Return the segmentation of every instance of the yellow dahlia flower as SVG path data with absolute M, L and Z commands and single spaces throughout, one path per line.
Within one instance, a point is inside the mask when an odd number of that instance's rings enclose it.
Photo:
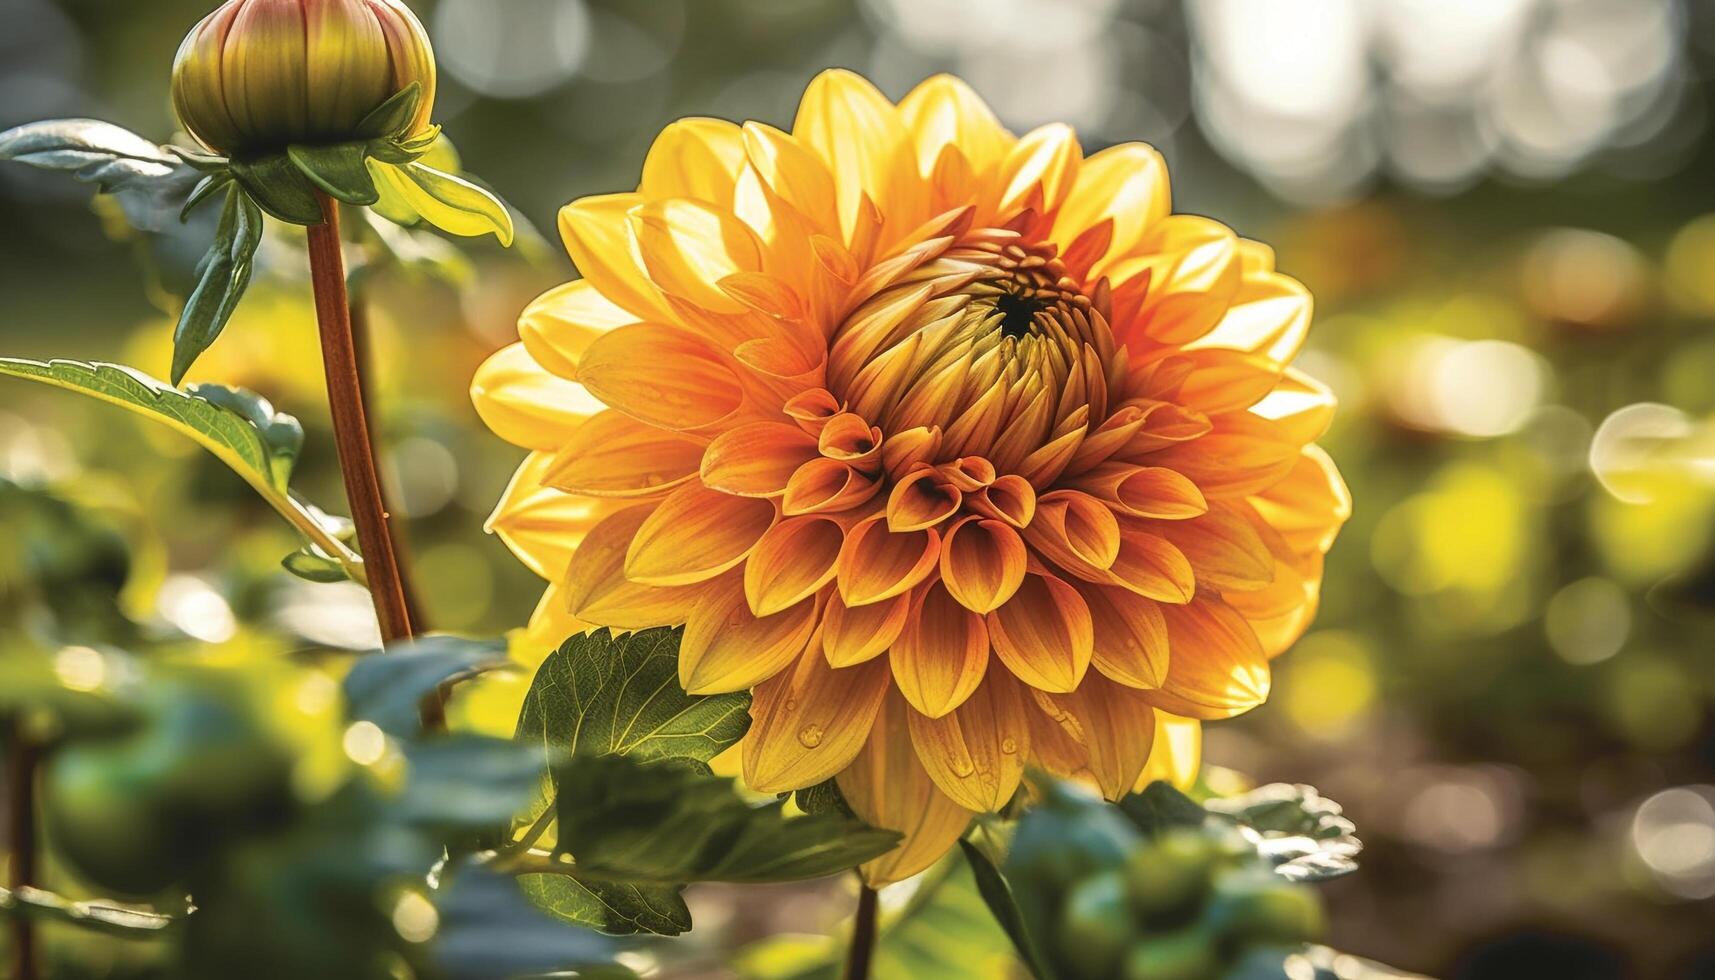
M 956 78 L 931 78 L 894 106 L 859 76 L 833 70 L 810 84 L 792 131 L 697 117 L 669 125 L 648 153 L 638 191 L 579 199 L 561 212 L 561 231 L 583 278 L 549 292 L 524 313 L 517 343 L 485 363 L 472 386 L 477 409 L 499 435 L 531 451 L 490 525 L 550 585 L 531 627 L 546 645 L 589 624 L 622 630 L 684 624 L 680 678 L 690 692 L 753 691 L 752 726 L 742 745 L 744 779 L 759 792 L 789 791 L 833 778 L 860 817 L 906 834 L 903 846 L 863 869 L 874 884 L 908 877 L 944 853 L 976 813 L 1004 805 L 1029 764 L 1089 781 L 1114 798 L 1149 778 L 1189 779 L 1197 766 L 1198 722 L 1242 713 L 1268 696 L 1270 663 L 1313 617 L 1324 555 L 1349 510 L 1345 488 L 1329 459 L 1313 445 L 1334 410 L 1328 390 L 1289 367 L 1309 327 L 1310 296 L 1273 268 L 1271 251 L 1204 217 L 1171 214 L 1164 162 L 1151 147 L 1126 143 L 1086 157 L 1070 129 L 1054 124 L 1016 137 Z

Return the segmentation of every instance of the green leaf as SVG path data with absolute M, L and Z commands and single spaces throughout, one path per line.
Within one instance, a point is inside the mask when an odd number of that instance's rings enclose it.
M 565 921 L 591 927 L 611 935 L 629 935 L 644 933 L 674 937 L 692 929 L 691 916 L 677 885 L 649 885 L 582 879 L 572 874 L 550 873 L 530 873 L 517 876 L 522 891 L 537 907 Z
M 422 83 L 413 81 L 374 110 L 358 124 L 357 132 L 368 138 L 396 138 L 409 136 L 403 131 L 415 117 L 423 95 Z
M 329 584 L 347 581 L 348 577 L 344 568 L 338 561 L 311 545 L 284 556 L 281 562 L 282 568 L 295 577 L 318 584 Z
M 291 474 L 303 447 L 304 431 L 300 422 L 293 416 L 276 411 L 270 401 L 247 389 L 212 383 L 197 383 L 184 388 L 190 395 L 208 401 L 240 416 L 250 423 L 260 435 L 268 455 L 272 475 L 279 486 L 284 487 L 289 484 Z
M 198 173 L 166 149 L 114 124 L 88 119 L 60 119 L 27 124 L 0 133 L 0 160 L 12 160 L 42 169 L 66 173 L 116 196 L 134 226 L 152 231 L 163 231 L 180 201 L 197 181 Z
M 233 160 L 230 165 L 231 172 L 260 208 L 280 220 L 303 226 L 321 225 L 324 219 L 316 187 L 284 153 L 248 161 Z
M 406 738 L 419 732 L 418 708 L 422 700 L 442 684 L 450 680 L 503 666 L 508 662 L 505 640 L 476 640 L 444 635 L 423 637 L 359 659 L 346 676 L 343 686 L 351 719 L 371 721 L 387 733 Z M 539 772 L 541 759 L 533 757 L 530 764 Z
M 579 876 L 668 884 L 693 881 L 752 883 L 802 880 L 839 872 L 894 848 L 901 836 L 832 812 L 787 819 L 779 802 L 754 807 L 740 796 L 731 780 L 709 774 L 704 766 L 672 760 L 646 762 L 622 756 L 574 757 L 553 767 L 558 790 L 556 852 L 573 854 Z
M 213 245 L 203 261 L 198 284 L 188 299 L 175 329 L 172 374 L 173 383 L 177 384 L 202 352 L 209 347 L 225 328 L 249 284 L 253 269 L 254 256 L 262 238 L 262 217 L 257 208 L 238 187 L 228 189 L 227 200 Z
M 1160 780 L 1149 783 L 1143 791 L 1127 795 L 1118 802 L 1119 809 L 1143 833 L 1152 837 L 1173 827 L 1197 827 L 1203 824 L 1207 816 L 1205 809 L 1168 783 Z
M 678 686 L 678 649 L 683 629 L 658 628 L 616 636 L 604 629 L 571 637 L 539 666 L 519 719 L 516 738 L 545 748 L 544 766 L 559 754 L 578 755 L 623 754 L 642 759 L 680 758 L 707 761 L 737 742 L 749 727 L 748 693 L 690 696 Z
M 970 866 L 978 891 L 994 918 L 1011 941 L 1021 961 L 1036 980 L 1056 980 L 1056 975 L 1046 957 L 1042 954 L 1035 938 L 1027 927 L 1010 885 L 986 855 L 968 840 L 961 838 L 959 844 Z
M 181 208 L 179 215 L 181 223 L 187 222 L 192 211 L 227 186 L 232 180 L 230 173 L 223 171 L 204 175 L 197 183 Z
M 511 246 L 515 236 L 515 227 L 510 213 L 504 203 L 489 191 L 463 178 L 433 168 L 419 161 L 398 165 L 372 159 L 367 164 L 376 182 L 411 210 L 436 227 L 451 234 L 463 237 L 474 237 L 493 233 L 503 246 Z
M 284 517 L 327 554 L 337 557 L 356 581 L 363 581 L 361 560 L 330 531 L 321 513 L 289 492 L 282 475 L 291 469 L 275 458 L 278 435 L 271 441 L 250 419 L 204 398 L 172 387 L 137 370 L 122 365 L 59 360 L 47 362 L 0 357 L 0 373 L 73 391 L 123 408 L 164 425 L 194 440 L 236 473 Z
M 286 150 L 288 157 L 301 173 L 319 188 L 337 200 L 353 205 L 366 207 L 377 203 L 381 197 L 364 162 L 367 148 L 365 143 L 347 143 L 324 146 L 293 145 Z

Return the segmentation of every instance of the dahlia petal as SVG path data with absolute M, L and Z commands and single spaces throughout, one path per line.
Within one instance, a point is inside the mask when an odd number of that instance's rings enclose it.
M 741 425 L 723 433 L 711 442 L 701 460 L 701 480 L 709 488 L 740 496 L 769 497 L 784 494 L 793 475 L 799 467 L 816 456 L 816 442 L 797 426 L 780 422 L 760 421 Z
M 1206 720 L 1235 716 L 1264 702 L 1270 690 L 1270 669 L 1265 653 L 1249 623 L 1227 603 L 1211 595 L 1199 594 L 1193 602 L 1182 606 L 1161 606 L 1168 630 L 1170 649 L 1168 674 L 1159 690 L 1146 692 L 1154 705 L 1181 716 Z
M 597 413 L 582 424 L 559 451 L 544 478 L 548 484 L 569 493 L 591 496 L 630 497 L 662 494 L 696 476 L 705 448 L 701 441 L 642 423 L 612 409 Z
M 1189 791 L 1196 782 L 1201 762 L 1202 731 L 1200 722 L 1194 719 L 1183 718 L 1157 708 L 1154 742 L 1148 763 L 1134 785 L 1134 791 L 1140 792 L 1150 783 L 1158 780 L 1168 782 L 1183 791 Z
M 552 450 L 565 443 L 586 419 L 602 410 L 600 401 L 582 385 L 551 374 L 533 359 L 522 343 L 514 343 L 493 354 L 479 367 L 470 387 L 474 406 L 486 425 L 504 440 L 527 449 Z
M 1190 519 L 1209 512 L 1209 504 L 1194 482 L 1176 471 L 1160 466 L 1139 466 L 1122 463 L 1107 463 L 1070 481 L 1076 487 L 1112 504 L 1116 509 L 1131 516 L 1173 521 Z
M 1093 628 L 1088 608 L 1076 589 L 1057 577 L 1039 570 L 1026 575 L 1024 582 L 1009 602 L 986 616 L 995 653 L 1012 673 L 1027 685 L 1040 690 L 1066 692 L 1074 690 L 1086 674 L 1093 652 Z
M 788 400 L 783 407 L 784 413 L 791 418 L 809 435 L 816 438 L 831 419 L 844 411 L 844 405 L 828 389 L 819 387 L 806 390 Z
M 796 471 L 788 482 L 782 501 L 783 514 L 792 515 L 819 513 L 836 513 L 848 511 L 870 500 L 880 489 L 881 481 L 858 471 L 850 465 L 841 461 L 818 457 L 807 462 Z
M 1095 785 L 1082 725 L 1072 713 L 1061 706 L 1058 699 L 1038 691 L 1027 691 L 1027 723 L 1030 730 L 1032 762 L 1057 776 Z
M 553 463 L 552 453 L 536 452 L 529 456 L 514 475 L 485 526 L 486 530 L 497 535 L 528 569 L 550 581 L 556 581 L 563 575 L 575 549 L 588 531 L 613 508 L 609 502 L 565 493 L 543 482 Z
M 1213 429 L 1201 438 L 1162 449 L 1152 457 L 1151 463 L 1178 471 L 1193 481 L 1207 498 L 1214 499 L 1251 495 L 1265 490 L 1287 476 L 1296 465 L 1301 453 L 1301 447 L 1290 440 L 1286 426 L 1247 412 L 1235 412 L 1211 418 Z
M 1189 520 L 1152 523 L 1153 530 L 1173 544 L 1190 562 L 1196 581 L 1220 590 L 1258 590 L 1274 581 L 1275 557 L 1254 526 L 1232 507 L 1218 506 L 1206 514 Z
M 1004 671 L 990 672 L 975 692 L 952 712 L 933 718 L 915 711 L 906 712 L 910 738 L 926 771 L 938 787 L 959 806 L 978 812 L 996 812 L 1008 802 L 1018 788 L 1030 749 L 1030 728 L 1024 696 L 1017 682 Z
M 1349 492 L 1332 459 L 1317 446 L 1309 446 L 1304 449 L 1285 478 L 1249 499 L 1258 514 L 1296 550 L 1326 553 L 1341 525 L 1351 516 L 1352 504 Z
M 836 591 L 827 598 L 824 614 L 822 640 L 824 653 L 830 665 L 837 668 L 850 666 L 870 660 L 888 651 L 900 635 L 906 623 L 912 607 L 911 593 L 904 593 L 887 600 L 860 606 L 848 606 Z
M 1029 455 L 1019 466 L 1018 473 L 1034 486 L 1041 487 L 1049 485 L 1066 470 L 1087 437 L 1087 424 L 1080 423 L 1057 435 L 1049 442 Z
M 900 213 L 906 202 L 898 200 L 901 182 L 894 172 L 900 150 L 902 132 L 895 107 L 867 80 L 849 71 L 835 69 L 822 72 L 812 80 L 801 99 L 792 134 L 814 150 L 826 163 L 834 177 L 838 211 L 845 238 L 850 242 L 856 229 L 864 197 L 882 204 L 890 214 Z
M 972 516 L 960 519 L 946 531 L 941 550 L 940 564 L 941 580 L 947 591 L 963 606 L 977 614 L 985 614 L 1003 605 L 1017 590 L 1023 581 L 1028 561 L 1028 551 L 1022 538 L 1006 523 Z
M 1033 192 L 1040 197 L 1042 212 L 1052 213 L 1058 209 L 1071 191 L 1083 160 L 1083 152 L 1076 135 L 1070 127 L 1056 123 L 1040 127 L 1019 138 L 1002 165 L 1001 178 L 1003 186 L 999 209 L 1000 214 L 1005 215 L 1024 207 Z
M 1017 528 L 1026 528 L 1034 519 L 1037 501 L 1034 487 L 1023 477 L 1013 474 L 997 477 L 991 484 L 966 497 L 966 505 L 977 513 L 997 519 Z
M 763 123 L 746 122 L 742 129 L 746 155 L 762 182 L 780 199 L 806 218 L 814 231 L 827 236 L 841 233 L 836 186 L 828 165 L 816 152 L 791 135 Z
M 647 199 L 642 194 L 628 193 L 583 197 L 562 208 L 559 214 L 559 227 L 567 249 L 579 272 L 607 299 L 645 321 L 670 322 L 671 315 L 659 292 L 644 270 L 629 217 L 630 210 L 642 205 Z
M 889 495 L 886 512 L 889 528 L 897 533 L 932 528 L 958 511 L 963 495 L 934 468 L 924 467 L 908 474 L 895 483 Z
M 941 429 L 932 426 L 912 428 L 887 436 L 882 446 L 882 462 L 887 473 L 896 479 L 925 464 L 939 452 L 941 441 Z
M 1133 432 L 1129 441 L 1116 455 L 1120 459 L 1135 460 L 1142 456 L 1201 438 L 1212 431 L 1213 423 L 1206 415 L 1191 408 L 1163 402 L 1156 402 L 1147 406 L 1143 424 Z
M 1256 353 L 1282 366 L 1297 355 L 1308 333 L 1313 303 L 1309 291 L 1294 279 L 1273 273 L 1254 274 L 1247 271 L 1236 295 L 1214 328 L 1187 346 L 1191 348 L 1228 348 Z M 1241 260 L 1246 253 L 1243 247 L 1255 245 L 1245 241 L 1241 246 Z
M 837 582 L 842 599 L 848 606 L 861 606 L 882 601 L 906 592 L 925 580 L 936 569 L 941 545 L 940 534 L 932 528 L 917 531 L 895 532 L 886 527 L 884 516 L 876 515 L 858 523 L 848 531 L 838 564 Z
M 1116 801 L 1130 791 L 1149 760 L 1156 730 L 1155 710 L 1143 693 L 1112 681 L 1098 674 L 1091 674 L 1072 694 L 1037 694 L 1038 700 L 1051 700 L 1077 720 L 1088 756 L 1087 769 L 1105 798 Z
M 883 439 L 881 429 L 868 425 L 860 416 L 847 412 L 829 419 L 818 436 L 817 446 L 823 456 L 871 471 L 878 469 Z
M 716 313 L 739 314 L 747 308 L 720 288 L 719 281 L 734 274 L 761 271 L 762 244 L 753 230 L 728 210 L 690 199 L 673 198 L 647 201 L 629 212 L 639 252 L 652 280 L 662 292 Z
M 679 656 L 679 683 L 689 695 L 704 695 L 745 690 L 762 683 L 790 665 L 809 645 L 819 617 L 815 601 L 806 601 L 776 613 L 760 616 L 753 614 L 746 601 L 747 587 L 733 574 L 712 585 L 689 610 Z
M 1121 544 L 1120 527 L 1111 509 L 1089 494 L 1069 488 L 1044 494 L 1039 503 L 1035 519 L 1025 531 L 1026 539 L 1034 549 L 1067 570 L 1084 569 L 1095 572 L 1110 568 L 1118 557 Z
M 543 592 L 526 626 L 521 632 L 510 637 L 508 645 L 512 658 L 530 668 L 537 667 L 569 638 L 590 629 L 590 625 L 575 617 L 568 607 L 564 590 L 558 585 L 550 584 Z
M 683 585 L 708 580 L 742 562 L 777 518 L 776 508 L 771 501 L 730 495 L 693 482 L 669 494 L 639 528 L 626 553 L 624 568 L 626 577 L 637 583 L 660 586 Z
M 1091 264 L 1086 280 L 1098 278 L 1105 272 L 1101 258 L 1106 256 L 1123 257 L 1133 249 L 1143 234 L 1168 216 L 1171 209 L 1167 167 L 1156 149 L 1141 143 L 1125 143 L 1100 151 L 1084 160 L 1065 202 L 1058 212 L 1050 239 L 1067 246 L 1082 234 L 1106 221 L 1112 224 L 1104 254 Z
M 889 688 L 887 666 L 878 660 L 839 670 L 829 666 L 818 650 L 810 649 L 791 666 L 755 688 L 751 708 L 752 725 L 743 743 L 743 773 L 746 784 L 759 793 L 776 793 L 808 787 L 833 777 L 848 766 L 863 748 Z
M 537 363 L 558 376 L 575 381 L 577 365 L 583 353 L 597 337 L 615 328 L 637 322 L 637 317 L 607 300 L 589 280 L 576 280 L 548 291 L 531 303 L 521 315 L 519 329 L 521 341 Z
M 974 692 L 988 671 L 990 635 L 982 617 L 959 605 L 940 583 L 932 583 L 914 593 L 910 613 L 901 633 L 888 655 L 895 684 L 917 713 L 939 718 L 958 707 Z
M 1274 422 L 1285 440 L 1300 445 L 1308 445 L 1322 436 L 1333 420 L 1336 403 L 1331 389 L 1302 372 L 1289 368 L 1278 386 L 1268 395 L 1250 408 L 1251 413 Z
M 721 278 L 717 284 L 725 294 L 744 306 L 773 318 L 797 323 L 809 315 L 809 309 L 805 299 L 791 283 L 777 275 L 764 272 L 738 272 Z
M 915 149 L 920 174 L 931 174 L 944 147 L 956 146 L 968 160 L 978 180 L 982 180 L 997 170 L 1016 141 L 977 94 L 963 81 L 949 75 L 936 75 L 922 82 L 899 103 L 899 115 L 905 122 Z
M 838 522 L 824 516 L 786 517 L 764 533 L 745 562 L 744 587 L 752 612 L 758 616 L 768 616 L 799 603 L 833 581 L 845 532 Z
M 563 592 L 568 609 L 580 620 L 625 631 L 683 624 L 693 603 L 705 589 L 698 586 L 660 587 L 636 583 L 627 578 L 623 568 L 627 548 L 656 507 L 643 504 L 610 514 L 590 529 L 571 556 L 564 575 Z
M 1175 401 L 1209 415 L 1247 409 L 1259 402 L 1280 383 L 1283 371 L 1280 365 L 1262 355 L 1219 348 L 1209 348 L 1175 354 L 1193 364 L 1189 377 L 1180 388 Z
M 1125 344 L 1137 338 L 1164 345 L 1184 345 L 1210 332 L 1237 295 L 1242 281 L 1236 236 L 1227 227 L 1209 219 L 1191 215 L 1171 215 L 1152 226 L 1137 243 L 1135 256 L 1102 270 L 1114 279 L 1116 290 L 1124 290 L 1129 280 L 1145 280 L 1148 285 L 1134 316 L 1116 301 L 1116 326 L 1131 321 L 1125 329 L 1116 329 L 1116 339 Z
M 900 832 L 904 837 L 897 848 L 859 867 L 866 884 L 876 888 L 911 877 L 936 862 L 965 833 L 973 813 L 950 800 L 927 774 L 908 735 L 906 719 L 910 709 L 898 694 L 889 694 L 857 759 L 837 777 L 838 788 L 856 815 L 870 825 Z
M 1159 535 L 1122 527 L 1120 548 L 1115 560 L 1107 571 L 1106 580 L 1145 597 L 1172 604 L 1183 604 L 1190 601 L 1195 591 L 1196 580 L 1192 566 L 1183 553 L 1169 541 Z
M 740 128 L 727 120 L 703 117 L 686 117 L 668 124 L 656 138 L 645 159 L 639 189 L 641 196 L 649 199 L 688 198 L 723 208 L 733 207 L 736 183 L 747 159 Z
M 1170 643 L 1163 614 L 1158 604 L 1121 588 L 1092 584 L 1079 585 L 1079 591 L 1090 611 L 1094 636 L 1092 664 L 1103 675 L 1121 684 L 1138 689 L 1159 688 L 1165 680 L 1169 667 Z
M 743 393 L 737 376 L 712 345 L 684 329 L 660 324 L 642 323 L 616 329 L 597 338 L 585 351 L 579 365 L 580 381 L 602 402 L 651 425 L 669 429 L 690 430 L 711 426 L 731 417 L 742 405 Z

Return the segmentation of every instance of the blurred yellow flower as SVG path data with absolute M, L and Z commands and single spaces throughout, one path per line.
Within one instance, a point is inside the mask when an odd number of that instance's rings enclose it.
M 1053 124 L 1015 138 L 961 81 L 933 77 L 894 106 L 859 76 L 832 70 L 810 84 L 792 131 L 694 118 L 669 125 L 648 154 L 638 191 L 581 199 L 562 210 L 561 231 L 583 278 L 547 293 L 522 316 L 520 342 L 495 354 L 472 384 L 477 409 L 498 435 L 531 450 L 490 525 L 550 585 L 530 632 L 546 645 L 589 624 L 623 630 L 684 623 L 680 678 L 690 692 L 753 691 L 752 726 L 743 744 L 743 778 L 759 792 L 783 792 L 834 779 L 860 817 L 906 834 L 902 847 L 864 868 L 872 884 L 903 879 L 942 855 L 977 812 L 1005 805 L 1029 764 L 1084 779 L 1117 798 L 1148 776 L 1194 777 L 1198 721 L 1238 715 L 1268 696 L 1270 659 L 1297 638 L 1314 614 L 1324 554 L 1350 509 L 1332 462 L 1313 445 L 1334 411 L 1328 391 L 1288 366 L 1309 328 L 1310 296 L 1274 270 L 1271 251 L 1206 218 L 1171 214 L 1164 161 L 1151 147 L 1128 143 L 1085 157 L 1071 129 Z

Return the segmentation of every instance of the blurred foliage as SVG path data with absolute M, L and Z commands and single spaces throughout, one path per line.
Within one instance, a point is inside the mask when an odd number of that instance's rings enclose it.
M 1206 787 L 1226 794 L 1248 789 L 1231 771 L 1322 786 L 1364 826 L 1366 872 L 1324 886 L 1332 946 L 1438 976 L 1520 977 L 1520 961 L 1570 977 L 1696 977 L 1715 959 L 1707 929 L 1715 863 L 1715 799 L 1715 480 L 1715 150 L 1706 113 L 1715 91 L 1715 16 L 1706 3 L 1672 5 L 1687 108 L 1638 144 L 1669 162 L 1639 170 L 1594 153 L 1587 167 L 1473 180 L 1438 199 L 1380 177 L 1330 204 L 1285 205 L 1219 154 L 1189 98 L 1194 53 L 1180 3 L 1076 4 L 1113 14 L 1112 43 L 1148 42 L 1098 94 L 1108 110 L 1089 141 L 1149 138 L 1168 152 L 1179 208 L 1215 215 L 1275 247 L 1281 266 L 1317 294 L 1319 316 L 1303 366 L 1336 389 L 1343 409 L 1326 445 L 1352 485 L 1355 516 L 1329 560 L 1322 613 L 1313 631 L 1282 659 L 1270 704 L 1208 732 Z M 298 537 L 213 459 L 144 421 L 11 381 L 0 388 L 0 657 L 84 649 L 225 662 L 289 655 L 312 666 L 375 645 L 365 597 L 350 586 L 316 586 L 278 573 Z M 805 79 L 839 63 L 875 74 L 892 95 L 931 69 L 976 66 L 979 91 L 1030 79 L 1054 33 L 1022 29 L 998 42 L 991 17 L 964 25 L 983 51 L 913 46 L 898 4 L 867 0 L 528 0 L 511 8 L 555 29 L 501 39 L 530 55 L 480 88 L 482 61 L 450 64 L 441 112 L 469 164 L 543 229 L 566 199 L 632 186 L 649 139 L 667 120 L 696 112 L 786 124 Z M 518 458 L 476 424 L 464 392 L 476 364 L 511 336 L 517 310 L 570 269 L 557 253 L 523 263 L 480 247 L 457 259 L 433 236 L 379 240 L 354 228 L 378 262 L 358 274 L 371 322 L 388 468 L 434 627 L 494 636 L 524 622 L 539 587 L 480 526 Z M 5 355 L 117 361 L 166 374 L 174 319 L 215 216 L 142 240 L 80 188 L 10 168 L 0 174 L 0 281 L 8 301 Z M 0 6 L 0 123 L 89 114 L 164 136 L 168 57 L 207 1 L 13 0 Z M 312 500 L 339 500 L 299 237 L 270 231 L 248 299 L 190 377 L 250 388 L 303 420 L 307 439 L 293 482 Z M 837 931 L 849 895 L 787 884 L 740 904 L 718 884 L 685 891 L 699 929 L 672 951 L 642 950 L 667 976 L 718 976 L 727 951 L 745 947 L 738 971 L 756 977 L 832 975 L 826 940 L 750 945 L 767 934 Z M 956 861 L 891 911 L 881 960 L 914 977 L 1001 975 L 1001 937 Z M 454 716 L 507 735 L 526 681 L 500 673 L 454 702 Z M 153 956 L 136 945 L 87 944 L 56 925 L 53 946 L 96 976 L 131 976 Z M 415 3 L 435 31 L 459 29 L 472 2 Z M 1031 81 L 1043 118 L 1061 117 L 1074 92 Z M 1156 112 L 1176 92 L 1182 111 Z

